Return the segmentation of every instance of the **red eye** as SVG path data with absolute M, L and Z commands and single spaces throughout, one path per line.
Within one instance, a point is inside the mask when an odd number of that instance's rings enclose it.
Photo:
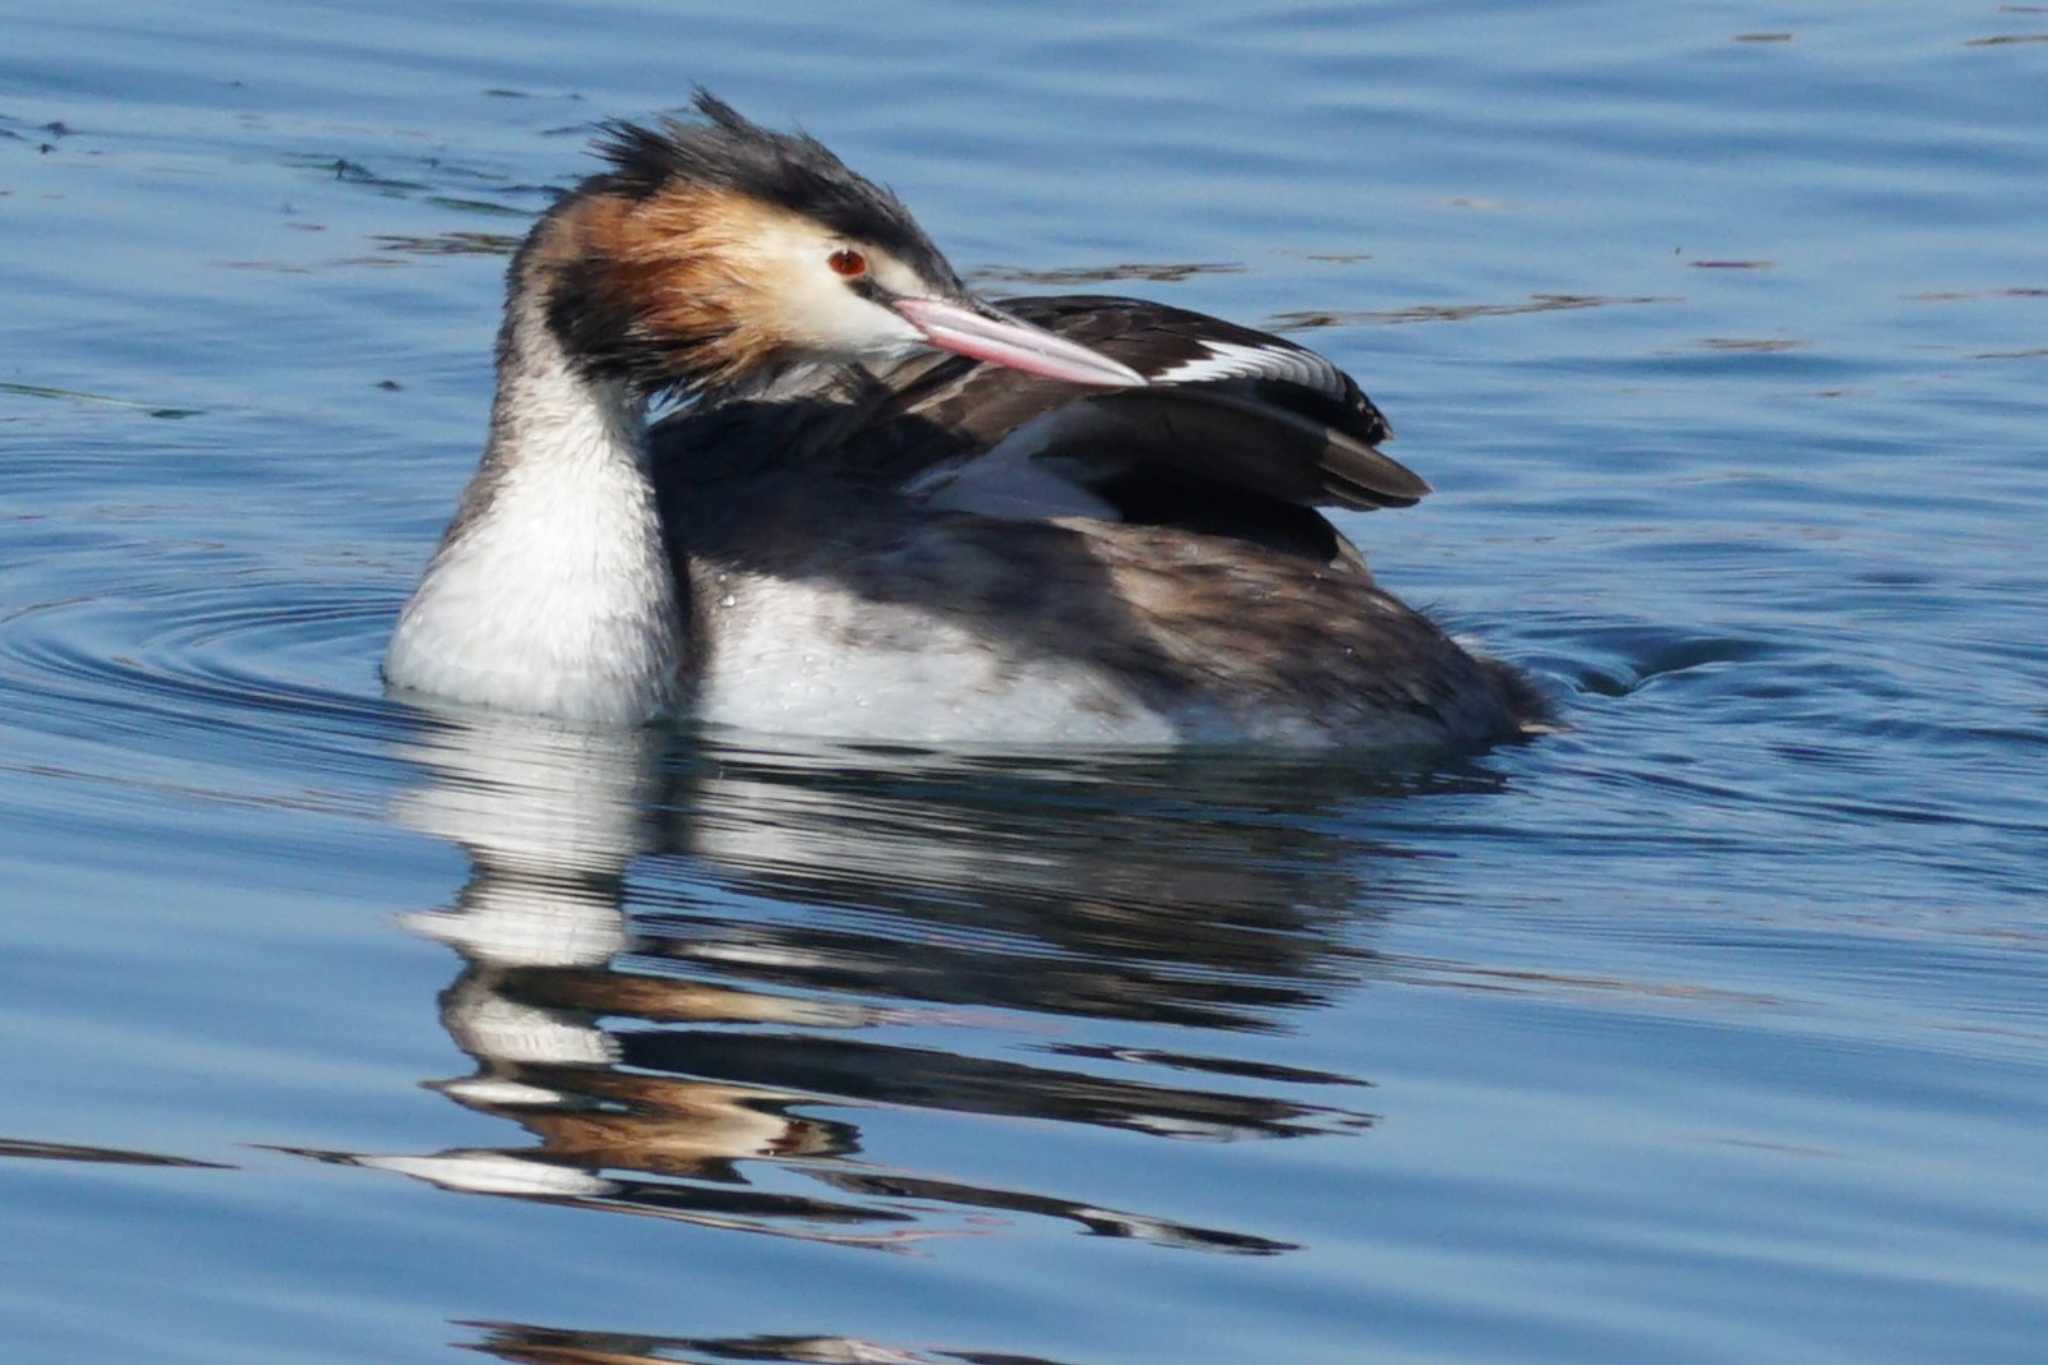
M 850 249 L 842 249 L 832 253 L 828 260 L 829 267 L 841 276 L 849 279 L 858 278 L 866 273 L 868 266 L 865 256 L 860 252 Z

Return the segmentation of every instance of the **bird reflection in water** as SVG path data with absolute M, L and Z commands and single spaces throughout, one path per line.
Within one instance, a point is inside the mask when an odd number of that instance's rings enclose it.
M 975 1119 L 1027 1119 L 1210 1142 L 1362 1133 L 1372 1117 L 1327 1099 L 1355 1100 L 1364 1081 L 1290 1066 L 1126 1041 L 1133 1031 L 1208 1039 L 1272 1033 L 1357 981 L 1370 955 L 1359 945 L 1376 851 L 1356 834 L 1356 807 L 1409 785 L 1306 759 L 967 756 L 827 746 L 774 751 L 648 731 L 579 732 L 512 717 L 436 717 L 409 742 L 407 755 L 428 778 L 397 805 L 401 823 L 465 848 L 472 873 L 451 906 L 406 916 L 408 928 L 453 947 L 464 966 L 440 998 L 442 1022 L 476 1070 L 431 1086 L 457 1103 L 524 1128 L 528 1144 L 415 1155 L 300 1154 L 410 1175 L 444 1187 L 862 1247 L 901 1248 L 932 1236 L 987 1235 L 1031 1215 L 1067 1221 L 1088 1232 L 1187 1248 L 1270 1255 L 1292 1247 L 1252 1231 L 1197 1226 L 1164 1213 L 1105 1208 L 1067 1192 L 1001 1188 L 893 1163 L 869 1133 L 882 1113 L 951 1122 L 965 1166 L 992 1132 Z
M 559 1329 L 512 1323 L 464 1322 L 484 1334 L 470 1349 L 519 1365 L 668 1365 L 705 1359 L 800 1365 L 956 1365 L 961 1361 L 1006 1365 L 1059 1365 L 1044 1357 L 956 1350 L 917 1351 L 845 1336 L 758 1335 L 741 1338 L 691 1338 Z

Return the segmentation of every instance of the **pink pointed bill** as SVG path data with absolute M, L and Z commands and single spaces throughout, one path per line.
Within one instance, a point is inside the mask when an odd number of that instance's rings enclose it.
M 1041 376 L 1083 385 L 1127 387 L 1145 385 L 1148 381 L 1137 371 L 1094 350 L 1069 341 L 1034 325 L 988 310 L 932 298 L 905 298 L 896 300 L 893 307 L 922 333 L 932 347 Z

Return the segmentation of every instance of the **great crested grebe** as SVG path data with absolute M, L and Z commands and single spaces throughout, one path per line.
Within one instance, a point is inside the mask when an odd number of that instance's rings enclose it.
M 1370 745 L 1489 741 L 1539 720 L 1542 702 L 1510 667 L 1472 655 L 1373 582 L 1361 554 L 1314 508 L 1410 506 L 1429 486 L 1373 447 L 1389 428 L 1355 383 L 1322 356 L 1277 337 L 1143 300 L 1079 296 L 977 301 L 894 195 L 856 175 L 812 137 L 768 132 L 702 91 L 699 125 L 609 123 L 597 149 L 610 162 L 543 215 L 511 263 L 488 445 L 444 539 L 399 621 L 384 666 L 392 685 L 480 705 L 600 723 L 638 724 L 672 712 L 764 730 L 885 739 L 1145 744 L 1238 739 Z M 648 429 L 645 405 L 667 395 L 684 405 Z

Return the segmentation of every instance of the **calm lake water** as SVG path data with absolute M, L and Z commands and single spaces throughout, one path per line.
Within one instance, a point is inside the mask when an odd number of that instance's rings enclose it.
M 2027 5 L 1717 4 L 672 7 L 649 1 L 521 6 L 16 0 L 0 27 L 0 1244 L 0 1357 L 10 1362 L 645 1361 L 2021 1361 L 2048 1355 L 2048 87 L 2048 11 Z M 588 734 L 417 710 L 384 698 L 375 670 L 390 626 L 480 449 L 504 254 L 551 195 L 586 172 L 592 121 L 676 108 L 699 80 L 764 122 L 802 124 L 904 195 L 957 263 L 997 293 L 1101 287 L 1278 327 L 1356 372 L 1439 494 L 1415 510 L 1346 519 L 1388 585 L 1532 672 L 1559 698 L 1568 733 L 1427 768 L 1250 755 L 952 754 L 794 744 L 758 734 Z

